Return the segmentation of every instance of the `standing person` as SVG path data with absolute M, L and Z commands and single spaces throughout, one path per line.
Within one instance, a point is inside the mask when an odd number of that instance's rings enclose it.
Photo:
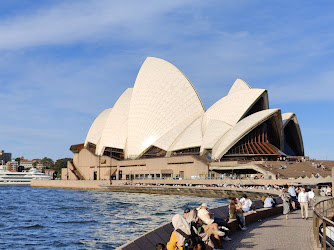
M 280 195 L 280 196 L 283 201 L 283 214 L 287 215 L 286 216 L 286 220 L 288 220 L 288 215 L 290 212 L 290 201 L 291 197 L 289 193 L 288 194 L 287 186 L 285 186 L 282 191 L 284 192 Z
M 301 191 L 298 196 L 298 201 L 300 205 L 301 209 L 302 220 L 303 219 L 305 218 L 307 221 L 308 217 L 308 204 L 309 200 L 308 193 L 305 192 L 305 188 L 303 187 L 302 186 Z
M 290 185 L 290 187 L 288 189 L 288 193 L 290 194 L 291 198 L 291 203 L 293 210 L 296 210 L 296 196 L 297 198 L 296 190 L 294 186 L 295 185 Z
M 309 200 L 309 206 L 312 207 L 313 207 L 313 206 L 315 202 L 315 197 L 314 188 L 310 188 L 312 189 L 308 192 Z

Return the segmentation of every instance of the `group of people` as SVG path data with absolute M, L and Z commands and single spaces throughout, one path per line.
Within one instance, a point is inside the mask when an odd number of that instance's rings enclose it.
M 204 203 L 197 208 L 192 209 L 188 208 L 185 209 L 183 215 L 177 214 L 173 216 L 172 223 L 174 230 L 167 245 L 167 250 L 174 250 L 179 249 L 183 250 L 192 249 L 196 250 L 203 249 L 209 250 L 222 248 L 222 244 L 223 240 L 231 240 L 230 235 L 230 230 L 228 223 L 230 219 L 236 219 L 238 225 L 241 230 L 247 230 L 244 221 L 244 213 L 256 213 L 255 207 L 252 202 L 245 193 L 241 198 L 230 198 L 229 209 L 229 216 L 226 218 L 217 217 L 208 211 L 208 205 Z M 282 193 L 280 196 L 283 202 L 283 212 L 288 220 L 288 215 L 291 211 L 299 209 L 301 210 L 301 218 L 307 220 L 308 218 L 308 208 L 314 204 L 317 191 L 313 188 L 297 187 L 293 185 L 284 185 L 282 188 Z M 264 208 L 269 208 L 277 206 L 275 199 L 270 195 L 264 196 L 261 198 Z M 321 192 L 331 191 L 330 187 L 325 187 L 324 189 L 320 189 Z M 156 249 L 166 249 L 160 247 Z
M 205 203 L 201 204 L 198 208 L 186 208 L 183 215 L 177 214 L 173 216 L 172 223 L 174 230 L 167 245 L 167 250 L 186 249 L 192 249 L 196 250 L 201 249 L 221 249 L 223 240 L 227 241 L 232 240 L 230 237 L 230 228 L 228 224 L 229 219 L 236 219 L 241 230 L 248 230 L 244 225 L 243 213 L 254 213 L 256 212 L 251 200 L 245 194 L 240 199 L 231 197 L 229 207 L 229 216 L 226 218 L 217 217 L 208 211 L 208 205 Z
M 311 188 L 307 191 L 305 187 L 296 187 L 293 185 L 289 185 L 291 186 L 286 185 L 283 190 L 282 194 L 280 196 L 283 202 L 283 214 L 285 214 L 286 218 L 287 219 L 288 219 L 288 215 L 291 211 L 299 209 L 301 209 L 301 215 L 302 219 L 308 219 L 308 208 L 314 204 L 315 200 L 315 195 L 314 188 Z

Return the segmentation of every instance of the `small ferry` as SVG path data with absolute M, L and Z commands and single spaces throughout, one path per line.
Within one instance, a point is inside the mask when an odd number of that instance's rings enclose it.
M 52 176 L 49 176 L 43 173 L 39 172 L 36 168 L 32 168 L 29 170 L 25 172 L 13 172 L 6 170 L 4 166 L 0 171 L 0 185 L 11 185 L 9 184 L 17 185 L 24 184 L 29 185 L 32 179 L 50 180 Z

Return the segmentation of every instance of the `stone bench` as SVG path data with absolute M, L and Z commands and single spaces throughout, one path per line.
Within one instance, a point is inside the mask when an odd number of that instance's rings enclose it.
M 136 250 L 140 249 L 147 250 L 155 250 L 155 245 L 158 243 L 162 243 L 166 245 L 169 240 L 172 233 L 174 229 L 173 228 L 172 223 L 168 223 L 153 230 L 126 244 L 121 246 L 116 249 L 132 250 Z M 273 198 L 277 201 L 277 206 L 273 208 L 263 208 L 262 202 L 258 200 L 253 202 L 254 207 L 255 206 L 257 213 L 245 213 L 243 214 L 246 226 L 253 223 L 261 219 L 261 220 L 278 214 L 281 214 L 283 210 L 282 201 L 280 198 Z M 229 217 L 229 213 L 228 205 L 208 210 L 215 215 L 214 216 L 226 219 Z M 229 219 L 228 225 L 232 233 L 239 230 L 238 224 L 236 219 Z

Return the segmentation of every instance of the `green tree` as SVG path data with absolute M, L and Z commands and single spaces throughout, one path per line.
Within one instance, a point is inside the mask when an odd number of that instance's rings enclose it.
M 50 158 L 44 157 L 41 161 L 42 164 L 47 168 L 53 168 L 54 164 L 54 161 Z
M 53 168 L 55 170 L 59 173 L 61 173 L 61 169 L 64 168 L 68 167 L 67 166 L 67 161 L 71 161 L 74 159 L 70 158 L 64 158 L 60 159 L 56 160 L 56 161 Z
M 20 157 L 16 157 L 15 160 L 16 162 L 20 162 L 21 160 L 21 158 Z

